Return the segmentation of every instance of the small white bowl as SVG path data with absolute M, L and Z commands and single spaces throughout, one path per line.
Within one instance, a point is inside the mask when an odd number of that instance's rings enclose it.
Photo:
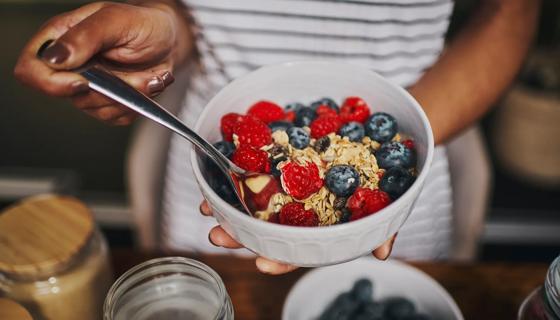
M 405 297 L 414 303 L 418 311 L 430 316 L 435 320 L 463 320 L 463 317 L 456 303 L 446 290 L 427 274 L 409 265 L 393 260 L 382 262 L 370 257 L 343 264 L 316 269 L 303 276 L 291 289 L 284 304 L 282 315 L 282 320 L 306 320 L 317 319 L 330 303 L 341 293 L 349 291 L 356 280 L 363 278 L 369 279 L 373 282 L 374 301 L 394 296 Z
M 194 173 L 203 194 L 210 204 L 219 223 L 233 238 L 258 255 L 274 260 L 299 266 L 324 266 L 349 261 L 368 253 L 398 231 L 408 217 L 424 183 L 432 161 L 434 145 L 430 124 L 420 105 L 403 89 L 389 82 L 370 70 L 356 65 L 326 62 L 294 62 L 264 67 L 234 81 L 221 90 L 208 104 L 197 121 L 195 129 L 200 135 L 212 142 L 221 140 L 219 124 L 222 115 L 229 112 L 244 113 L 255 102 L 265 99 L 282 105 L 292 102 L 308 103 L 322 97 L 330 97 L 339 102 L 347 96 L 359 96 L 369 104 L 373 112 L 382 111 L 390 113 L 397 119 L 399 130 L 413 136 L 417 153 L 419 175 L 410 189 L 396 201 L 377 213 L 353 222 L 325 227 L 297 227 L 275 224 L 253 218 L 236 209 L 220 198 L 210 187 L 201 171 L 196 153 L 191 152 Z

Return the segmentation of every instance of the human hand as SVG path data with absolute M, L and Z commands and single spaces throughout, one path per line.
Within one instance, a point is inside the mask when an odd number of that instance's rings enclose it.
M 266 274 L 277 275 L 290 272 L 298 268 L 297 266 L 276 262 L 263 257 L 256 257 L 256 265 L 259 271 Z M 213 245 L 233 249 L 243 248 L 243 246 L 231 237 L 224 229 L 219 226 L 215 226 L 209 233 L 209 240 Z M 373 256 L 381 260 L 386 260 L 390 255 L 396 236 L 396 234 L 372 252 Z M 200 206 L 201 213 L 206 216 L 212 216 L 212 209 L 205 200 Z
M 107 68 L 119 77 L 146 95 L 154 96 L 160 93 L 174 81 L 172 69 L 190 53 L 190 34 L 178 34 L 189 32 L 185 22 L 180 16 L 177 9 L 161 2 L 147 2 L 142 6 L 102 2 L 96 2 L 57 16 L 49 20 L 29 41 L 22 51 L 14 70 L 15 77 L 23 83 L 48 95 L 60 97 L 70 97 L 75 106 L 91 116 L 115 125 L 127 125 L 137 116 L 134 112 L 99 94 L 89 90 L 87 80 L 77 73 L 69 71 L 84 64 L 94 56 Z

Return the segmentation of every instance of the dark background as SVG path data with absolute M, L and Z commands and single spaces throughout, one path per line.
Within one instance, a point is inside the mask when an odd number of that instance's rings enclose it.
M 0 102 L 0 179 L 26 179 L 32 181 L 54 181 L 54 191 L 75 194 L 98 209 L 100 222 L 112 245 L 133 245 L 132 236 L 129 226 L 130 218 L 117 216 L 116 212 L 127 215 L 126 189 L 124 181 L 124 165 L 128 142 L 134 127 L 113 127 L 101 123 L 76 110 L 65 100 L 50 98 L 26 88 L 16 82 L 12 75 L 17 56 L 26 41 L 47 18 L 81 5 L 86 1 L 0 1 L 0 35 L 3 42 L 0 52 Z M 485 260 L 515 260 L 550 261 L 560 252 L 560 188 L 556 187 L 545 187 L 521 180 L 501 166 L 492 147 L 488 144 L 493 163 L 494 189 L 486 223 L 500 222 L 549 226 L 556 226 L 559 236 L 545 239 L 538 238 L 517 240 L 514 236 L 497 241 L 487 237 L 481 239 L 481 258 Z M 544 1 L 540 26 L 535 48 L 558 48 L 560 43 L 560 1 Z M 453 36 L 477 3 L 473 1 L 457 1 L 449 36 Z M 0 187 L 0 205 L 7 205 L 27 194 L 8 187 L 4 195 Z M 493 110 L 482 121 L 485 134 L 490 142 L 495 114 Z

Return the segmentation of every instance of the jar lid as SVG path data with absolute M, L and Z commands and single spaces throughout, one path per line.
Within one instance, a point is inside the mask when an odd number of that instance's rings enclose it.
M 94 230 L 94 224 L 91 212 L 83 203 L 72 197 L 52 195 L 43 195 L 26 199 L 10 207 L 0 214 L 0 271 L 22 276 L 31 276 L 40 274 L 44 272 L 54 270 L 66 264 L 86 245 Z
M 33 320 L 31 316 L 24 307 L 13 301 L 5 298 L 0 298 L 0 319 L 13 320 Z

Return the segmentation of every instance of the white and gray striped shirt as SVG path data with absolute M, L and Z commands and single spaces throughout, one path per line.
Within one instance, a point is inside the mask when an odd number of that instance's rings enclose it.
M 342 61 L 361 65 L 376 71 L 391 81 L 404 87 L 412 85 L 437 59 L 442 50 L 453 4 L 451 0 L 186 0 L 196 25 L 197 44 L 205 74 L 194 74 L 180 116 L 188 124 L 193 125 L 206 102 L 221 88 L 234 78 L 241 76 L 261 66 L 295 60 L 314 59 Z M 162 215 L 164 244 L 173 249 L 212 252 L 228 252 L 228 249 L 216 248 L 207 242 L 207 233 L 216 222 L 198 215 L 198 205 L 202 198 L 193 176 L 188 158 L 188 142 L 174 135 L 171 142 L 163 194 Z M 431 259 L 447 257 L 451 239 L 451 190 L 445 148 L 438 147 L 432 168 L 424 189 L 412 214 L 399 233 L 393 253 L 398 256 L 414 259 Z

